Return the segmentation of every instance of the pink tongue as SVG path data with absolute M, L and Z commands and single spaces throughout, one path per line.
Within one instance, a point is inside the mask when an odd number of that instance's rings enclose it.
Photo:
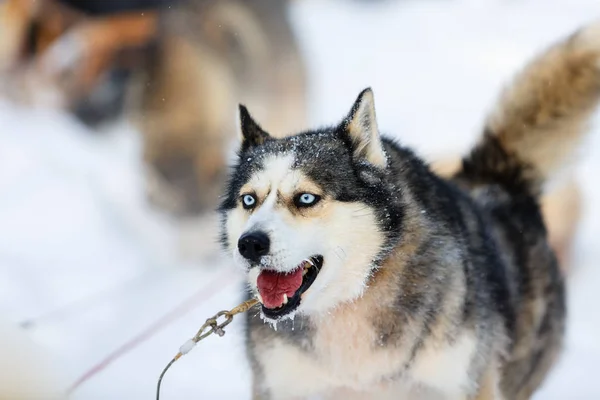
M 264 306 L 270 309 L 280 307 L 283 303 L 283 295 L 287 294 L 288 298 L 292 297 L 300 287 L 302 283 L 303 273 L 303 268 L 298 268 L 298 269 L 288 274 L 280 273 L 272 271 L 262 271 L 259 275 L 257 281 L 258 290 L 263 300 Z

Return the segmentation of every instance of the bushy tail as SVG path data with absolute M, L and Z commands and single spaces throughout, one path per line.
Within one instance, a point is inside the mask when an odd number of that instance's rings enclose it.
M 580 30 L 565 40 L 554 45 L 526 66 L 503 92 L 493 112 L 489 115 L 481 141 L 463 161 L 463 168 L 460 176 L 475 184 L 498 183 L 513 191 L 525 190 L 534 195 L 540 195 L 543 184 L 572 159 L 587 130 L 590 119 L 600 98 L 600 21 Z

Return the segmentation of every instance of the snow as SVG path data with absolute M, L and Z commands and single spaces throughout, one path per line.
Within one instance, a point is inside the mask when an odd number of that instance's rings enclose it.
M 72 399 L 152 398 L 159 372 L 208 316 L 237 304 L 242 280 L 227 258 L 205 258 L 200 266 L 178 257 L 177 230 L 169 220 L 145 204 L 139 139 L 132 128 L 123 122 L 101 134 L 91 132 L 67 116 L 45 109 L 25 110 L 0 101 L 0 316 L 16 323 L 27 322 L 27 333 L 60 359 L 59 366 L 73 382 L 108 355 L 135 338 L 142 341 L 75 389 Z M 436 1 L 431 0 L 354 3 L 346 0 L 303 0 L 294 4 L 293 18 L 309 63 L 311 126 L 336 122 L 346 113 L 360 90 L 369 85 L 374 89 L 380 128 L 415 148 L 426 157 L 463 151 L 475 140 L 482 118 L 503 84 L 524 63 L 545 46 L 599 15 L 597 0 L 571 0 L 568 5 L 558 0 Z M 578 238 L 569 295 L 570 316 L 567 342 L 562 360 L 535 399 L 600 399 L 600 385 L 591 378 L 600 358 L 600 314 L 596 309 L 600 284 L 600 248 L 595 244 L 600 231 L 600 190 L 594 177 L 600 166 L 600 131 L 596 128 L 576 169 L 584 188 L 586 207 Z M 233 323 L 224 338 L 210 337 L 172 367 L 163 383 L 162 399 L 213 398 L 249 399 L 250 375 L 244 355 L 240 321 Z M 201 241 L 212 241 L 215 236 L 214 220 L 207 220 Z

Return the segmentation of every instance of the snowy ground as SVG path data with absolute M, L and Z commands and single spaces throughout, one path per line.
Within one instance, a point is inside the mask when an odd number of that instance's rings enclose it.
M 175 227 L 144 205 L 137 136 L 126 124 L 114 128 L 111 135 L 94 135 L 65 116 L 42 110 L 21 110 L 0 101 L 0 315 L 18 323 L 25 322 L 32 337 L 59 357 L 61 367 L 73 382 L 131 339 L 142 341 L 75 389 L 73 399 L 152 399 L 157 375 L 179 346 L 215 311 L 233 306 L 238 299 L 239 277 L 226 260 L 209 259 L 200 266 L 178 260 Z M 600 15 L 598 0 L 531 0 L 477 1 L 443 0 L 397 1 L 369 6 L 333 0 L 306 0 L 296 3 L 293 16 L 310 66 L 311 115 L 313 124 L 334 123 L 345 114 L 360 89 L 370 85 L 374 89 L 381 128 L 428 156 L 463 151 L 475 138 L 485 112 L 501 86 L 528 58 L 552 41 Z M 595 244 L 600 228 L 600 189 L 595 184 L 600 166 L 600 129 L 596 129 L 577 171 L 585 187 L 586 209 L 578 240 L 575 272 L 571 280 L 569 334 L 563 359 L 536 399 L 600 399 L 600 384 L 592 378 L 600 359 L 600 317 L 596 305 L 600 299 L 600 248 Z M 249 399 L 249 374 L 243 355 L 240 325 L 235 323 L 224 339 L 212 338 L 174 366 L 164 383 L 163 399 L 220 398 Z M 214 238 L 214 227 L 207 221 L 206 241 Z

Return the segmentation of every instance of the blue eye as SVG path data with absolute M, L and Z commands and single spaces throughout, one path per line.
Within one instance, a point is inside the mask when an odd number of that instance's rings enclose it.
M 297 207 L 309 207 L 314 205 L 320 200 L 319 196 L 308 193 L 302 193 L 297 196 L 295 202 Z
M 315 196 L 311 194 L 305 193 L 300 196 L 300 202 L 304 204 L 311 204 L 316 200 Z
M 246 209 L 249 209 L 254 208 L 254 207 L 256 203 L 256 198 L 255 196 L 250 194 L 247 194 L 242 196 L 243 207 Z

